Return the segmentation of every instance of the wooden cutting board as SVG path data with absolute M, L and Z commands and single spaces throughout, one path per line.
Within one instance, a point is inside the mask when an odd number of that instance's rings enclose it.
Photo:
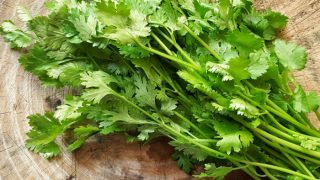
M 53 110 L 61 101 L 65 95 L 73 93 L 72 89 L 45 89 L 41 87 L 38 80 L 20 67 L 18 61 L 19 53 L 11 50 L 1 39 L 0 44 L 0 162 L 0 180 L 32 179 L 64 179 L 68 180 L 75 179 L 127 179 L 125 180 L 148 179 L 152 180 L 159 179 L 193 179 L 188 175 L 182 172 L 171 158 L 172 149 L 167 144 L 167 139 L 160 139 L 145 145 L 136 143 L 130 144 L 125 143 L 123 136 L 115 135 L 108 137 L 98 136 L 92 139 L 79 150 L 74 153 L 64 152 L 61 156 L 50 161 L 28 151 L 24 146 L 25 134 L 28 130 L 26 117 L 30 114 Z M 260 8 L 266 8 L 270 7 L 289 16 L 290 20 L 287 29 L 281 33 L 284 37 L 303 45 L 308 48 L 309 56 L 309 62 L 305 71 L 296 73 L 296 77 L 307 89 L 320 91 L 319 85 L 320 77 L 320 0 L 258 0 L 254 3 Z M 44 0 L 0 0 L 0 22 L 6 19 L 10 19 L 21 24 L 16 15 L 16 6 L 22 5 L 31 9 L 32 14 L 41 13 Z M 241 179 L 238 174 L 227 179 Z M 245 176 L 240 176 L 244 179 L 249 179 Z

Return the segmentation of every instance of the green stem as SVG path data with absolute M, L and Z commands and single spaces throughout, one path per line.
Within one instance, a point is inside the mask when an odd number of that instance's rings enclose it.
M 281 155 L 277 152 L 273 150 L 266 146 L 264 146 L 262 147 L 264 151 L 268 152 L 268 153 L 278 159 L 276 160 L 272 157 L 269 156 L 268 158 L 268 162 L 269 161 L 273 164 L 284 168 L 288 168 L 289 170 L 289 166 L 287 164 L 283 164 L 287 162 L 287 159 L 286 159 Z M 282 161 L 277 161 L 277 160 L 281 160 Z
M 164 33 L 162 31 L 158 30 L 158 31 L 160 34 L 161 35 L 170 43 L 177 49 L 188 62 L 196 66 L 198 66 L 198 64 L 196 64 L 194 60 L 186 53 L 176 41 L 175 39 L 170 39 L 170 37 L 169 37 Z M 159 40 L 161 41 L 160 38 Z
M 315 179 L 316 179 L 309 169 L 308 169 L 304 163 L 296 157 L 294 157 L 295 160 L 302 169 L 302 171 L 303 169 L 306 174 L 307 172 L 307 174 Z
M 288 154 L 286 152 L 282 152 L 282 153 L 291 163 L 295 168 L 301 172 L 303 172 L 305 171 L 300 169 L 302 168 L 298 163 L 297 161 L 296 163 L 296 160 Z
M 188 124 L 195 130 L 204 137 L 207 138 L 211 138 L 207 136 L 206 133 L 205 133 L 199 128 L 189 120 L 186 118 L 181 114 L 175 111 L 174 114 L 177 116 L 182 120 Z
M 257 176 L 255 171 L 250 169 L 251 168 L 245 168 L 247 169 L 242 169 L 243 171 L 249 175 L 255 180 L 261 180 L 261 178 Z M 237 166 L 238 167 L 240 167 L 243 166 L 239 163 L 235 161 L 230 160 L 230 162 Z
M 278 111 L 268 106 L 266 106 L 265 109 L 280 117 L 296 126 L 298 128 L 302 131 L 309 134 L 310 135 L 318 137 L 320 137 L 320 133 L 319 132 L 309 128 L 302 124 L 297 121 L 290 116 L 289 116 Z
M 142 48 L 150 52 L 158 55 L 162 57 L 172 61 L 185 67 L 188 67 L 194 69 L 198 71 L 201 71 L 201 68 L 197 66 L 195 66 L 186 62 L 182 61 L 180 61 L 182 60 L 176 57 L 172 56 L 171 56 L 160 51 L 156 50 L 152 48 L 147 47 L 140 42 L 141 41 L 136 40 L 136 43 Z
M 277 135 L 286 139 L 289 141 L 296 143 L 300 143 L 300 141 L 292 136 L 291 135 L 279 130 L 278 129 L 273 127 L 269 125 L 262 125 L 262 127 L 263 127 L 267 130 L 273 134 Z
M 224 60 L 217 54 L 219 53 L 217 53 L 209 47 L 209 45 L 205 42 L 198 36 L 188 27 L 185 24 L 184 27 L 190 35 L 194 37 L 197 41 L 209 51 L 219 62 L 221 62 Z
M 278 179 L 271 174 L 270 173 L 268 170 L 268 169 L 261 167 L 260 168 L 264 173 L 266 176 L 267 177 L 272 180 L 276 180 Z M 248 160 L 255 161 L 255 160 L 252 156 L 247 154 L 247 157 L 250 159 Z
M 270 146 L 275 148 L 282 152 L 286 152 L 292 155 L 309 161 L 317 164 L 320 164 L 320 161 L 316 159 L 305 155 L 288 149 L 281 146 L 277 144 L 270 141 L 258 134 L 257 133 L 257 137 Z
M 287 147 L 297 151 L 303 153 L 310 155 L 317 158 L 320 158 L 320 152 L 309 150 L 304 148 L 300 146 L 277 137 L 262 130 L 258 128 L 254 128 L 250 126 L 250 124 L 246 122 L 240 117 L 233 115 L 231 115 L 232 118 L 242 124 L 249 129 L 250 129 L 257 134 L 258 134 L 272 141 L 280 144 Z
M 320 138 L 314 137 L 315 136 L 311 136 L 304 134 L 302 134 L 296 131 L 294 131 L 290 129 L 287 128 L 281 124 L 269 113 L 267 113 L 267 115 L 270 119 L 272 123 L 273 122 L 275 126 L 283 131 L 288 133 L 292 135 L 296 135 L 305 137 L 309 139 L 312 139 L 316 141 L 320 141 Z
M 299 122 L 304 124 L 310 128 L 314 128 L 314 127 L 309 120 L 307 120 L 303 118 L 289 105 L 288 106 L 289 111 L 293 114 L 293 115 L 295 119 L 299 120 Z
M 312 180 L 312 178 L 303 174 L 284 168 L 268 164 L 261 163 L 257 162 L 253 162 L 240 159 L 236 157 L 231 156 L 208 147 L 192 139 L 191 139 L 184 135 L 179 132 L 177 132 L 169 126 L 165 124 L 159 120 L 155 118 L 147 112 L 138 106 L 119 94 L 115 93 L 115 95 L 119 98 L 123 100 L 135 108 L 143 113 L 147 116 L 152 119 L 156 122 L 165 130 L 173 135 L 186 141 L 191 143 L 200 148 L 209 155 L 215 157 L 215 158 L 219 158 L 223 157 L 231 160 L 247 164 L 247 165 L 251 165 L 259 167 L 267 168 L 279 171 L 293 175 Z
M 160 39 L 160 38 L 153 33 L 151 33 L 152 36 L 160 45 L 169 55 L 173 56 L 174 55 L 172 51 L 169 49 L 167 47 Z

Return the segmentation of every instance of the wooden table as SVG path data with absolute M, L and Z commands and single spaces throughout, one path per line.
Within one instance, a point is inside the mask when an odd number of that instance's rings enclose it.
M 73 93 L 71 89 L 46 89 L 41 87 L 37 78 L 26 72 L 20 67 L 17 60 L 19 53 L 12 50 L 0 39 L 0 72 L 1 76 L 0 81 L 0 179 L 11 180 L 24 179 L 85 179 L 135 179 L 190 179 L 192 178 L 177 168 L 176 164 L 171 158 L 172 149 L 166 144 L 166 140 L 155 141 L 147 145 L 137 144 L 126 144 L 122 135 L 116 135 L 108 137 L 97 137 L 93 138 L 79 150 L 74 153 L 70 153 L 64 150 L 62 155 L 49 162 L 41 157 L 27 150 L 24 146 L 24 142 L 26 138 L 25 134 L 28 129 L 26 116 L 33 113 L 39 113 L 52 110 L 61 103 L 61 99 L 67 94 Z M 288 28 L 281 33 L 286 38 L 304 45 L 308 49 L 310 61 L 307 66 L 307 69 L 302 72 L 296 73 L 297 78 L 304 86 L 310 90 L 316 90 L 320 93 L 319 83 L 320 73 L 320 0 L 258 0 L 254 3 L 260 8 L 272 7 L 274 9 L 282 12 L 290 17 Z M 32 14 L 36 14 L 41 13 L 42 7 L 44 0 L 0 0 L 0 22 L 6 19 L 10 19 L 21 24 L 16 17 L 16 7 L 21 4 L 31 9 Z M 64 143 L 62 139 L 60 143 Z

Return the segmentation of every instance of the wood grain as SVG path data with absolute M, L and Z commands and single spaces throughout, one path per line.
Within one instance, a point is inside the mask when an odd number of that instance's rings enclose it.
M 67 94 L 73 93 L 73 89 L 45 89 L 41 87 L 38 80 L 20 67 L 18 61 L 19 53 L 9 49 L 8 45 L 0 39 L 0 72 L 1 76 L 0 81 L 0 179 L 8 180 L 25 179 L 64 179 L 68 180 L 75 179 L 134 179 L 190 179 L 192 178 L 178 169 L 174 161 L 170 160 L 172 149 L 167 145 L 166 140 L 155 141 L 150 144 L 145 145 L 137 144 L 126 144 L 122 136 L 118 135 L 107 137 L 102 137 L 98 136 L 91 139 L 85 146 L 75 153 L 70 153 L 63 149 L 63 155 L 49 162 L 41 157 L 28 151 L 24 146 L 24 142 L 26 138 L 25 134 L 28 130 L 26 118 L 29 114 L 36 113 L 41 113 L 45 111 L 52 110 L 61 103 L 61 99 Z M 320 65 L 320 0 L 258 0 L 254 3 L 260 8 L 266 8 L 271 7 L 274 9 L 282 12 L 290 17 L 289 25 L 282 33 L 286 38 L 304 45 L 308 48 L 310 62 L 309 60 L 306 70 L 296 73 L 297 78 L 304 86 L 310 90 L 316 90 L 320 93 L 319 83 L 320 75 L 319 71 Z M 31 9 L 32 14 L 37 14 L 41 12 L 44 0 L 0 0 L 0 22 L 6 19 L 10 19 L 21 24 L 16 15 L 16 9 L 17 5 L 23 5 Z M 59 143 L 63 144 L 65 140 L 61 139 Z

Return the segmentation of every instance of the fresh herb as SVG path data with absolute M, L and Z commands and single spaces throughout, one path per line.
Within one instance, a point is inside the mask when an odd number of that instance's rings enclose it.
M 119 132 L 137 131 L 136 136 L 128 135 L 128 141 L 147 141 L 158 136 L 165 136 L 171 139 L 170 143 L 176 150 L 174 157 L 183 171 L 190 172 L 193 164 L 203 164 L 206 171 L 195 177 L 212 177 L 221 179 L 232 170 L 241 169 L 255 179 L 266 177 L 273 179 L 320 179 L 320 172 L 317 167 L 320 162 L 320 133 L 309 121 L 307 113 L 315 112 L 319 118 L 320 97 L 314 92 L 305 92 L 291 75 L 291 70 L 302 70 L 307 62 L 306 50 L 296 44 L 279 39 L 275 34 L 287 24 L 287 17 L 271 10 L 258 11 L 253 8 L 251 0 L 222 0 L 218 1 L 200 0 L 111 0 L 73 1 L 57 0 L 46 3 L 50 15 L 33 17 L 23 8 L 19 8 L 20 17 L 27 22 L 28 31 L 22 31 L 10 21 L 5 21 L 0 28 L 6 41 L 14 48 L 25 48 L 28 52 L 20 57 L 21 65 L 40 79 L 45 87 L 78 87 L 81 93 L 77 96 L 68 96 L 56 112 L 29 116 L 29 123 L 32 128 L 28 134 L 27 147 L 47 158 L 58 155 L 60 151 L 58 146 L 55 142 L 56 138 L 66 132 L 73 132 L 73 140 L 68 150 L 76 150 L 92 135 L 99 133 L 104 135 Z

